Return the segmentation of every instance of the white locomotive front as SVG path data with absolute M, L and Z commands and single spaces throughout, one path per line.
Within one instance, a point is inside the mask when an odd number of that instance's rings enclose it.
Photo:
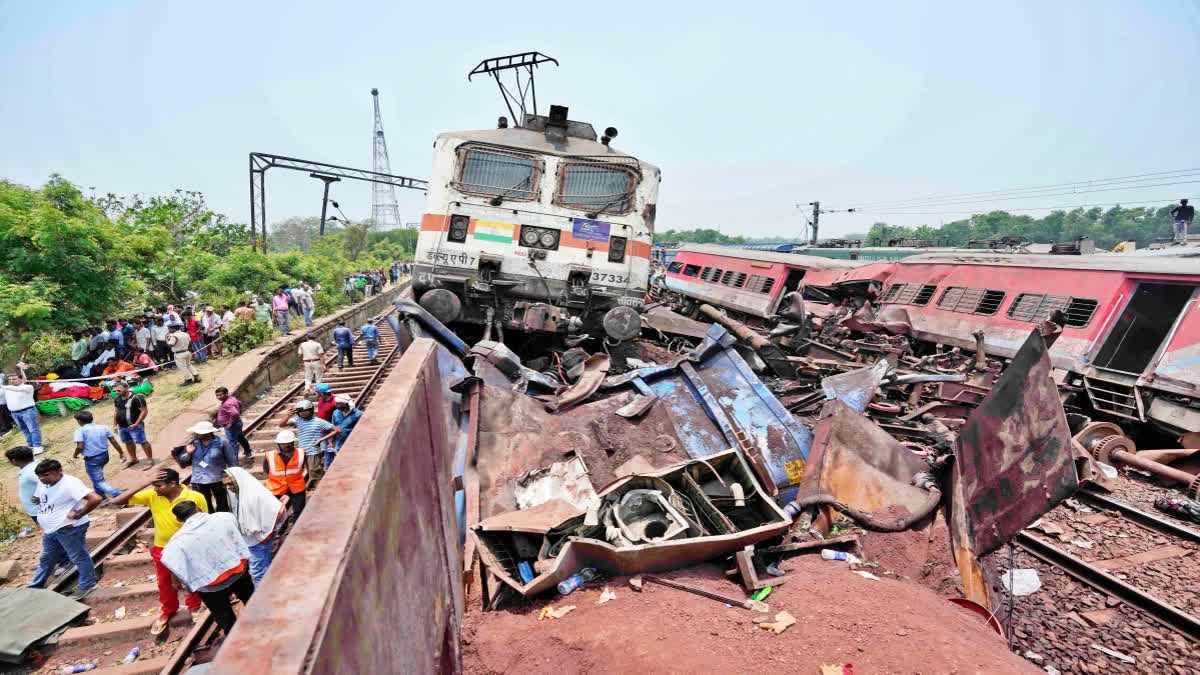
M 503 117 L 497 129 L 442 133 L 434 142 L 434 162 L 415 257 L 413 291 L 420 304 L 444 322 L 465 322 L 518 331 L 605 334 L 620 341 L 635 336 L 640 328 L 639 311 L 648 285 L 650 249 L 660 175 L 658 168 L 609 146 L 617 130 L 609 128 L 599 142 L 592 125 L 567 119 L 567 108 L 552 105 L 549 116 L 526 114 L 523 126 L 508 129 Z

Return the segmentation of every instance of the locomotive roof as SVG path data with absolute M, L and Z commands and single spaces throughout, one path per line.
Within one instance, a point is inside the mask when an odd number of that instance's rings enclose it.
M 562 141 L 553 143 L 547 140 L 544 132 L 521 128 L 454 131 L 439 134 L 438 138 L 448 138 L 520 149 L 542 154 L 601 159 L 610 158 L 614 160 L 637 161 L 644 172 L 648 169 L 657 171 L 657 167 L 619 150 L 595 141 L 572 136 L 568 136 Z
M 692 252 L 755 261 L 790 264 L 801 266 L 811 269 L 843 269 L 856 268 L 875 261 L 849 260 L 834 259 L 825 257 L 767 251 L 762 251 L 707 244 L 686 244 L 679 249 L 679 253 Z
M 932 253 L 917 255 L 894 261 L 901 265 L 924 264 L 959 264 L 1004 267 L 1025 267 L 1051 269 L 1065 269 L 1156 274 L 1184 274 L 1200 276 L 1200 258 L 1189 257 L 1134 256 L 1127 254 L 1098 254 L 1078 256 L 1067 256 L 988 252 L 962 253 Z

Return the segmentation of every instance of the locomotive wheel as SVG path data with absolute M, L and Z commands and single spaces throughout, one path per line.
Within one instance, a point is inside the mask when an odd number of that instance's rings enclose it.
M 1115 464 L 1111 458 L 1113 453 L 1117 451 L 1123 451 L 1131 453 L 1136 453 L 1136 447 L 1132 440 L 1122 435 L 1111 435 L 1097 441 L 1091 450 L 1095 459 L 1111 466 Z
M 1095 455 L 1095 445 L 1109 436 L 1124 436 L 1123 432 L 1120 427 L 1114 424 L 1106 422 L 1093 422 L 1086 425 L 1073 437 L 1078 442 L 1089 452 Z

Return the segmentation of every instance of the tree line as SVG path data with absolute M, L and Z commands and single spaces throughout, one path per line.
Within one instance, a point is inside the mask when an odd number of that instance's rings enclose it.
M 326 313 L 347 300 L 341 290 L 344 278 L 355 271 L 388 266 L 394 260 L 409 260 L 415 247 L 415 233 L 372 232 L 363 225 L 338 229 L 295 246 L 277 231 L 269 237 L 269 254 L 252 249 L 250 228 L 210 209 L 199 192 L 178 190 L 171 194 L 151 197 L 107 195 L 96 198 L 85 197 L 77 186 L 56 175 L 38 189 L 0 179 L 0 366 L 8 366 L 23 354 L 56 352 L 46 347 L 70 344 L 66 335 L 108 319 L 140 315 L 144 308 L 169 304 L 235 305 L 253 293 L 270 293 L 279 286 L 301 281 L 321 285 L 316 298 L 318 313 Z
M 861 240 L 865 246 L 888 246 L 891 242 L 907 239 L 927 240 L 938 246 L 962 247 L 974 240 L 983 240 L 1001 236 L 1017 236 L 1036 243 L 1050 243 L 1075 240 L 1081 237 L 1090 237 L 1098 248 L 1109 249 L 1121 241 L 1135 241 L 1140 249 L 1156 240 L 1172 237 L 1171 203 L 1160 207 L 1095 207 L 1053 211 L 1042 217 L 1015 214 L 1000 210 L 983 213 L 937 226 L 929 225 L 905 226 L 876 221 L 866 234 L 853 233 L 838 237 L 850 240 Z M 750 237 L 725 235 L 713 227 L 683 230 L 665 230 L 655 235 L 655 242 L 679 243 L 741 244 L 751 242 L 801 242 L 805 237 L 803 232 L 798 230 L 795 236 Z

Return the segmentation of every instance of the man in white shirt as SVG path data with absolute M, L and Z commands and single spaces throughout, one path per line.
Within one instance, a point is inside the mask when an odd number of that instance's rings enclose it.
M 170 351 L 167 345 L 168 328 L 160 317 L 154 318 L 154 325 L 150 328 L 152 337 L 153 350 L 153 354 L 155 361 L 161 364 L 168 362 L 170 358 Z
M 57 460 L 47 459 L 37 465 L 35 472 L 40 483 L 32 499 L 38 510 L 37 521 L 43 532 L 43 546 L 37 569 L 30 584 L 30 588 L 43 588 L 56 567 L 68 560 L 76 566 L 78 573 L 78 586 L 72 597 L 82 599 L 94 589 L 97 583 L 95 567 L 86 547 L 86 535 L 90 520 L 88 514 L 102 502 L 100 495 L 89 489 L 76 477 L 63 475 L 61 464 Z
M 5 455 L 11 464 L 18 468 L 18 494 L 22 509 L 29 515 L 35 525 L 37 524 L 38 509 L 32 500 L 39 484 L 35 471 L 37 463 L 34 458 L 31 448 L 24 446 L 17 446 L 6 450 Z M 20 536 L 31 536 L 32 528 L 25 528 Z
M 135 340 L 139 350 L 143 352 L 152 353 L 154 345 L 153 333 L 146 320 L 139 320 L 137 324 L 137 329 L 135 332 Z
M 313 296 L 306 284 L 293 290 L 293 294 L 300 309 L 306 326 L 311 326 L 313 322 L 312 318 L 315 305 Z
M 0 390 L 3 394 L 8 409 L 14 421 L 26 439 L 26 444 L 31 447 L 35 455 L 43 453 L 42 438 L 38 411 L 35 404 L 33 385 L 26 383 L 23 372 L 18 372 L 12 376 L 11 383 L 0 384 Z M 25 364 L 18 364 L 18 368 L 22 368 Z
M 213 306 L 207 306 L 205 309 L 200 321 L 202 330 L 205 337 L 204 343 L 208 348 L 208 356 L 215 358 L 221 356 L 221 345 L 219 339 L 223 323 L 221 318 L 214 310 Z
M 231 597 L 235 593 L 245 607 L 254 592 L 254 584 L 249 572 L 250 551 L 239 529 L 237 518 L 229 513 L 203 513 L 191 501 L 182 501 L 172 506 L 172 513 L 183 525 L 163 549 L 162 562 L 187 590 L 198 592 L 202 601 L 210 610 L 214 620 L 228 636 L 237 618 L 231 606 Z
M 303 363 L 304 379 L 306 389 L 310 390 L 323 379 L 323 358 L 324 350 L 320 343 L 310 334 L 298 347 L 298 353 Z

